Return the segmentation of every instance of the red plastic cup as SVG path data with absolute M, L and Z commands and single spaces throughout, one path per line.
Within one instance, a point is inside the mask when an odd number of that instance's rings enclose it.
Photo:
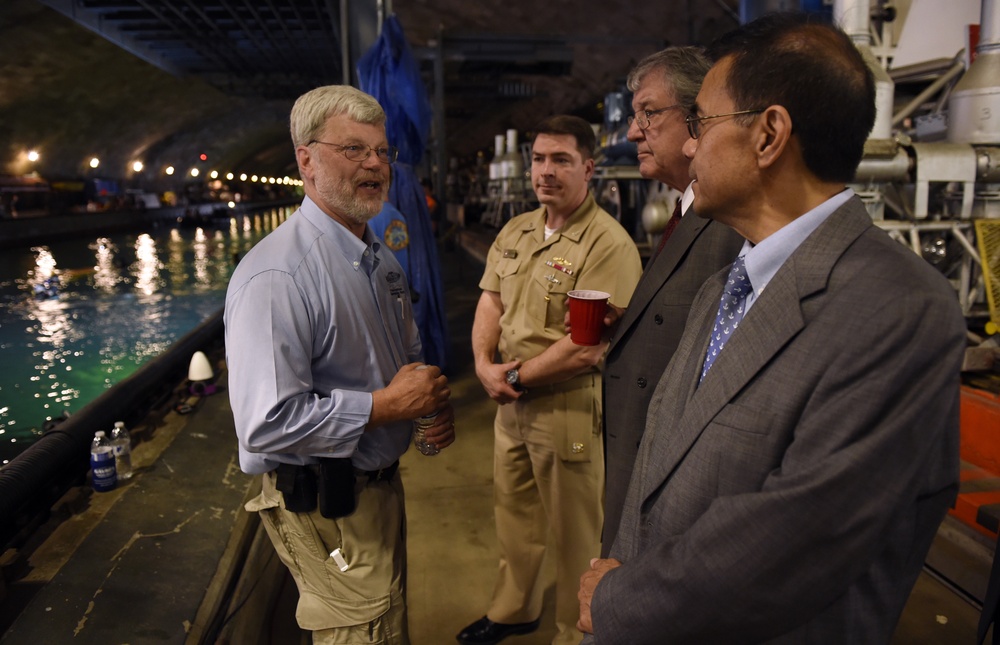
M 593 346 L 600 343 L 604 325 L 603 321 L 607 312 L 610 294 L 605 292 L 592 290 L 574 290 L 568 292 L 568 299 L 572 342 L 578 345 Z

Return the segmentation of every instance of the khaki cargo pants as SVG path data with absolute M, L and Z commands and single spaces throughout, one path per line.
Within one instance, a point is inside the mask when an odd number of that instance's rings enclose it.
M 245 505 L 246 511 L 257 512 L 280 558 L 292 574 L 299 591 L 296 619 L 301 629 L 313 631 L 313 643 L 336 645 L 360 644 L 409 645 L 405 600 L 405 525 L 404 494 L 400 476 L 396 474 L 391 480 L 370 482 L 362 475 L 357 481 L 358 499 L 357 508 L 351 516 L 335 519 L 324 518 L 317 509 L 308 513 L 293 513 L 284 509 L 283 496 L 275 488 L 274 472 L 262 475 L 262 493 Z M 338 547 L 349 566 L 343 572 L 330 555 Z

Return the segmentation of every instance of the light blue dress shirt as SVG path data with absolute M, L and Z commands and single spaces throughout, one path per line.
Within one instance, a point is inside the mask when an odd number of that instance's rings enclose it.
M 384 250 L 367 227 L 363 241 L 319 209 L 308 197 L 288 220 L 258 243 L 239 263 L 229 283 L 224 314 L 230 397 L 239 441 L 241 470 L 254 475 L 275 469 L 279 463 L 312 464 L 320 457 L 352 457 L 354 467 L 374 471 L 395 462 L 409 447 L 412 428 L 411 421 L 396 422 L 365 432 L 372 408 L 372 392 L 387 385 L 402 365 L 421 359 L 421 347 L 404 272 L 392 254 Z
M 834 212 L 850 199 L 855 193 L 848 188 L 791 222 L 756 245 L 746 242 L 738 255 L 744 256 L 747 272 L 753 290 L 746 300 L 744 317 L 748 314 L 756 299 L 760 297 L 768 283 L 796 249 Z

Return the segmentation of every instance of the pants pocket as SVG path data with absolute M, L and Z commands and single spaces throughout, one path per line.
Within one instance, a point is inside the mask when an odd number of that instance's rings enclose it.
M 599 400 L 594 387 L 581 387 L 557 394 L 556 409 L 561 411 L 562 421 L 556 424 L 556 430 L 553 437 L 556 452 L 563 461 L 572 462 L 590 462 L 593 457 L 594 441 L 600 441 L 601 419 Z
M 312 645 L 409 645 L 409 641 L 406 624 L 406 612 L 402 597 L 394 594 L 386 612 L 366 622 L 360 624 L 321 630 L 312 631 Z
M 336 519 L 324 518 L 318 510 L 308 513 L 292 513 L 280 508 L 262 509 L 259 514 L 280 558 L 292 574 L 299 591 L 296 619 L 301 628 L 314 631 L 368 624 L 389 610 L 393 593 L 401 593 L 405 562 L 405 544 L 402 538 L 402 488 L 394 482 L 369 485 L 363 488 L 356 512 L 349 516 Z M 339 548 L 348 567 L 344 572 L 331 555 L 332 550 Z

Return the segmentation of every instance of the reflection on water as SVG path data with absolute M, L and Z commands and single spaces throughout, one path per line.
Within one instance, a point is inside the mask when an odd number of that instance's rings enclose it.
M 130 235 L 71 240 L 22 250 L 5 250 L 0 256 L 0 355 L 4 369 L 0 370 L 0 464 L 6 463 L 43 432 L 45 423 L 75 411 L 130 374 L 217 311 L 224 304 L 225 290 L 237 259 L 290 215 L 294 208 L 287 207 L 231 218 L 227 229 L 175 229 Z
M 89 249 L 93 250 L 95 254 L 94 275 L 94 288 L 107 293 L 114 293 L 122 279 L 121 273 L 116 263 L 117 248 L 113 242 L 107 238 L 102 237 L 97 239 L 94 243 L 88 245 Z M 82 277 L 86 272 L 86 268 L 73 272 L 76 277 Z
M 164 282 L 159 275 L 163 267 L 158 258 L 155 240 L 149 235 L 144 233 L 137 238 L 135 244 L 135 253 L 136 259 L 131 272 L 134 278 L 136 290 L 142 294 L 148 296 L 163 288 Z

